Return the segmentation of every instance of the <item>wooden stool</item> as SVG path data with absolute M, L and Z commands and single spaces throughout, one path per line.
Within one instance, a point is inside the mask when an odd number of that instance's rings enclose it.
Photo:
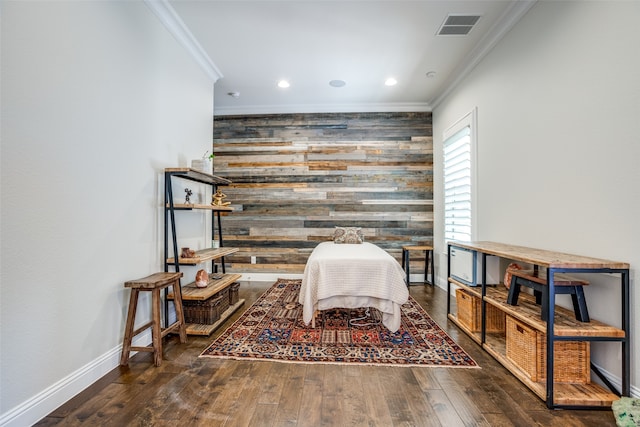
M 406 273 L 406 277 L 407 287 L 410 283 L 410 255 L 412 251 L 425 251 L 425 257 L 424 283 L 434 285 L 435 283 L 435 272 L 434 265 L 433 246 L 424 245 L 420 246 L 402 246 L 402 265 Z M 429 264 L 431 271 L 431 281 L 427 281 L 427 276 Z
M 181 294 L 180 278 L 184 274 L 180 272 L 173 273 L 165 272 L 163 273 L 156 273 L 140 279 L 125 282 L 125 287 L 131 288 L 131 292 L 120 364 L 125 367 L 128 363 L 131 351 L 137 351 L 154 352 L 154 366 L 160 366 L 162 359 L 162 337 L 175 330 L 179 333 L 181 343 L 186 343 L 186 328 L 184 318 Z M 161 303 L 160 290 L 172 285 L 177 322 L 163 329 L 161 323 Z M 152 320 L 134 331 L 134 327 L 139 291 L 152 291 Z M 140 347 L 132 346 L 132 338 L 150 327 L 152 328 L 152 347 Z
M 539 277 L 538 272 L 531 270 L 509 270 L 511 273 L 511 282 L 507 299 L 507 303 L 511 305 L 517 305 L 518 298 L 521 286 L 526 286 L 534 289 L 534 293 L 536 298 L 536 303 L 541 305 L 541 316 L 542 320 L 547 320 L 548 310 L 548 301 L 544 287 L 547 286 L 546 278 Z M 570 294 L 572 299 L 573 306 L 576 319 L 582 322 L 589 322 L 590 320 L 583 289 L 590 282 L 561 274 L 556 274 L 554 278 L 554 294 Z

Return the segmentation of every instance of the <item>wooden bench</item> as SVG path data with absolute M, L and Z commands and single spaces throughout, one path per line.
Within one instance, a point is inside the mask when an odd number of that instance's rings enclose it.
M 536 299 L 536 303 L 541 304 L 541 318 L 546 321 L 548 314 L 548 306 L 547 293 L 544 289 L 547 285 L 546 277 L 541 277 L 540 271 L 530 270 L 522 270 L 510 269 L 511 279 L 507 301 L 511 305 L 517 305 L 518 298 L 520 291 L 522 285 L 533 289 Z M 575 278 L 564 274 L 556 274 L 554 277 L 554 294 L 570 294 L 572 299 L 575 316 L 577 320 L 584 322 L 590 321 L 583 288 L 590 283 L 584 280 Z

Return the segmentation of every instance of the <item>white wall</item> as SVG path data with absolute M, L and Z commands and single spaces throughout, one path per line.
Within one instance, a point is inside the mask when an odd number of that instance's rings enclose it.
M 212 146 L 213 84 L 141 1 L 41 2 L 3 1 L 1 7 L 2 77 L 1 216 L 1 299 L 0 424 L 27 425 L 43 416 L 117 364 L 123 332 L 129 293 L 122 283 L 161 270 L 162 227 L 161 220 L 162 170 L 166 167 L 187 166 L 190 159 L 199 156 Z
M 434 109 L 434 156 L 438 161 L 442 155 L 442 134 L 445 129 L 477 106 L 478 110 L 478 175 L 477 192 L 478 240 L 496 241 L 627 262 L 631 264 L 632 323 L 632 361 L 640 360 L 640 332 L 638 314 L 640 295 L 637 290 L 640 261 L 640 235 L 637 224 L 640 211 L 640 170 L 638 163 L 640 156 L 640 86 L 638 78 L 640 67 L 640 28 L 636 22 L 640 12 L 640 1 L 545 2 L 537 3 L 497 46 L 449 96 Z M 591 317 L 618 325 L 621 319 L 619 278 L 592 278 L 586 293 Z M 614 376 L 620 377 L 620 344 L 594 343 L 592 360 Z M 446 285 L 446 250 L 442 242 L 442 217 L 436 214 L 435 240 L 439 257 L 439 285 Z M 435 174 L 435 206 L 442 206 L 441 162 L 436 162 Z M 640 371 L 637 363 L 632 363 L 631 380 L 634 395 L 640 391 Z

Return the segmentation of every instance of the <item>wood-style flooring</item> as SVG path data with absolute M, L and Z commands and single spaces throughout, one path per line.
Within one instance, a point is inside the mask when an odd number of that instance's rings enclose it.
M 36 425 L 166 426 L 472 426 L 616 426 L 611 410 L 548 410 L 543 402 L 446 318 L 446 292 L 438 288 L 414 284 L 409 292 L 445 330 L 478 362 L 482 369 L 381 367 L 217 360 L 198 357 L 202 350 L 266 290 L 272 283 L 258 282 L 242 282 L 239 294 L 247 303 L 225 325 L 209 337 L 189 336 L 187 344 L 180 344 L 176 336 L 165 337 L 163 364 L 155 368 L 150 353 L 140 353 L 133 357 L 128 367 L 116 369 L 42 420 Z

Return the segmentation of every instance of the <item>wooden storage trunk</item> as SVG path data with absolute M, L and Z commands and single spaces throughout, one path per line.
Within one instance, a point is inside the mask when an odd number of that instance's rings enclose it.
M 220 315 L 224 310 L 220 309 L 224 297 L 218 293 L 204 301 L 192 300 L 184 300 L 183 305 L 184 315 L 186 323 L 205 324 L 212 324 L 220 319 Z
M 532 381 L 539 382 L 546 380 L 546 334 L 535 329 L 510 316 L 506 316 L 506 357 L 528 375 Z M 563 383 L 578 383 L 585 384 L 590 382 L 590 343 L 586 341 L 555 341 L 554 346 L 554 382 Z
M 473 332 L 477 332 L 481 331 L 481 299 L 469 293 L 461 288 L 457 288 L 456 293 L 457 315 L 458 321 L 468 328 Z M 496 307 L 486 302 L 486 332 L 505 332 L 505 313 L 500 310 Z
M 229 299 L 230 305 L 232 305 L 236 304 L 239 300 L 239 290 L 240 284 L 236 282 L 237 283 L 232 283 L 229 288 Z

